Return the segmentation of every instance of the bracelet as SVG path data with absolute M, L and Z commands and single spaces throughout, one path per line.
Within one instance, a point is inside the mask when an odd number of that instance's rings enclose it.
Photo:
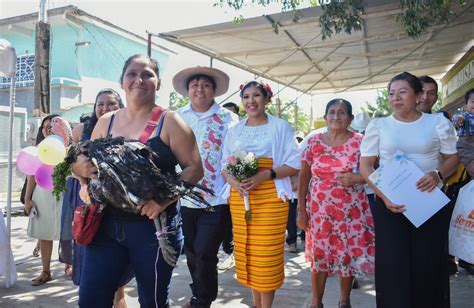
M 437 174 L 438 180 L 439 178 L 438 182 L 443 182 L 443 176 L 439 170 L 435 169 L 436 170 L 432 170 Z

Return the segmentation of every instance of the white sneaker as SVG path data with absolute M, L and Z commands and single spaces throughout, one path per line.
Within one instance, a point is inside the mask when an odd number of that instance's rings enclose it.
M 225 259 L 221 262 L 218 265 L 218 269 L 221 270 L 226 270 L 231 268 L 235 266 L 235 259 L 234 254 L 230 254 L 232 255 L 227 255 Z

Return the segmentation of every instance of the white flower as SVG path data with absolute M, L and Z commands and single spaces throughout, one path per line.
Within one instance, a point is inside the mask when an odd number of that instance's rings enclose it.
M 244 160 L 244 161 L 249 164 L 253 162 L 256 158 L 255 154 L 251 152 L 247 153 L 247 154 Z
M 245 151 L 236 151 L 234 154 L 234 155 L 237 159 L 244 160 L 247 154 Z

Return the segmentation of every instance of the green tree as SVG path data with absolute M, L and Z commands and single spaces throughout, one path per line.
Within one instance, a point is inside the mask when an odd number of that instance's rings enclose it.
M 282 99 L 281 101 L 280 114 L 278 114 L 276 104 L 276 98 L 271 105 L 267 105 L 267 112 L 270 114 L 283 119 L 289 122 L 293 127 L 296 131 L 300 131 L 306 134 L 311 130 L 310 125 L 310 121 L 309 116 L 304 113 L 297 105 L 297 102 L 291 101 L 287 99 Z M 296 117 L 296 123 L 294 122 Z
M 438 92 L 438 99 L 434 105 L 433 104 L 432 111 L 436 113 L 440 111 L 443 105 L 442 98 L 442 92 Z
M 384 117 L 392 114 L 392 111 L 390 107 L 388 97 L 388 93 L 387 89 L 377 90 L 377 97 L 374 105 L 366 101 L 366 107 L 361 107 L 361 111 L 367 111 L 371 117 Z M 438 91 L 438 98 L 437 102 L 433 105 L 432 110 L 435 113 L 440 111 L 442 107 L 442 93 Z
M 389 105 L 388 94 L 387 88 L 382 90 L 377 90 L 377 96 L 374 104 L 372 104 L 366 101 L 366 107 L 361 107 L 362 112 L 363 111 L 367 111 L 371 118 L 372 117 L 383 117 L 388 116 L 392 114 L 392 111 Z
M 171 110 L 175 110 L 179 108 L 188 104 L 189 102 L 189 98 L 181 96 L 176 92 L 174 91 L 169 94 L 169 107 Z
M 339 34 L 342 30 L 349 34 L 354 31 L 359 31 L 362 27 L 362 16 L 365 12 L 366 4 L 365 0 L 246 0 L 219 0 L 213 5 L 222 7 L 226 6 L 234 9 L 238 12 L 243 6 L 252 5 L 267 6 L 274 3 L 280 3 L 282 7 L 282 11 L 294 11 L 294 21 L 297 22 L 301 16 L 300 9 L 310 6 L 321 6 L 322 13 L 319 19 L 322 35 L 322 39 L 330 38 L 334 33 Z M 397 15 L 397 21 L 401 22 L 408 36 L 415 39 L 425 32 L 430 27 L 450 20 L 456 16 L 452 12 L 452 8 L 457 5 L 466 6 L 466 0 L 400 0 L 400 5 L 401 13 Z M 235 17 L 234 22 L 243 22 L 243 16 Z M 278 32 L 278 24 L 274 23 L 275 32 Z

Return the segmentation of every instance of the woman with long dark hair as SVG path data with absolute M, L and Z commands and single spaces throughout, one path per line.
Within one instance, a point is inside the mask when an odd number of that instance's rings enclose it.
M 25 204 L 24 209 L 26 214 L 30 216 L 28 226 L 27 234 L 31 237 L 39 240 L 39 247 L 42 264 L 42 271 L 38 277 L 31 280 L 31 285 L 38 286 L 43 284 L 51 280 L 51 273 L 50 269 L 53 241 L 60 239 L 60 227 L 61 207 L 62 199 L 57 201 L 51 192 L 36 185 L 35 176 L 28 176 L 25 197 Z M 42 121 L 38 133 L 36 141 L 36 146 L 48 136 L 52 134 L 52 120 L 59 115 L 53 114 L 45 117 Z M 38 214 L 31 215 L 31 211 Z
M 84 247 L 73 243 L 72 230 L 72 222 L 74 210 L 79 206 L 83 205 L 83 201 L 79 198 L 80 182 L 73 177 L 67 178 L 67 180 L 63 203 L 60 247 L 59 260 L 66 264 L 65 274 L 72 278 L 74 284 L 79 285 L 80 281 Z M 92 113 L 81 116 L 81 123 L 74 127 L 72 134 L 72 139 L 74 143 L 86 141 L 90 139 L 93 130 L 99 118 L 105 114 L 125 107 L 118 92 L 110 88 L 106 88 L 99 91 L 96 97 Z M 129 268 L 124 274 L 118 286 L 114 299 L 114 306 L 123 308 L 126 307 L 125 299 L 124 286 L 127 283 L 133 278 L 133 271 Z

